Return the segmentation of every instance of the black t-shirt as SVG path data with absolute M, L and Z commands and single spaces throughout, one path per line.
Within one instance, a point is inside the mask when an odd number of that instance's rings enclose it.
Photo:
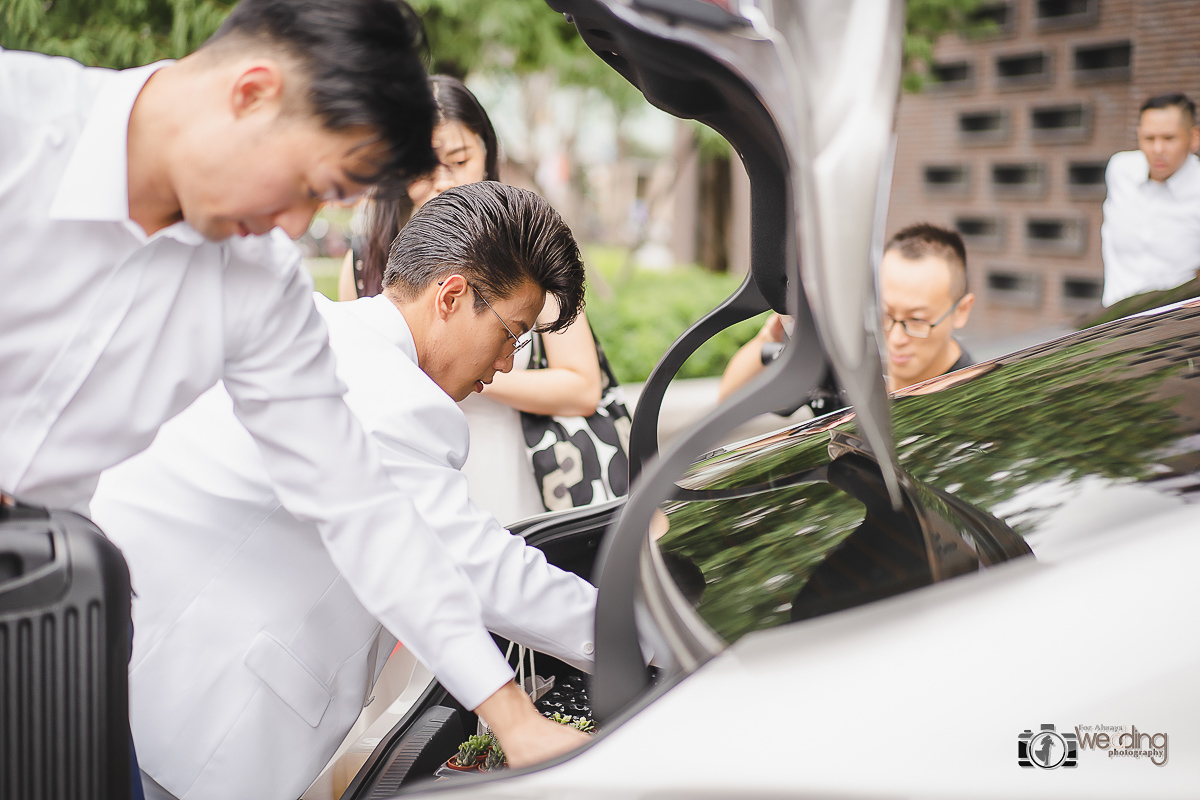
M 807 399 L 794 407 L 774 412 L 780 416 L 790 416 L 807 404 L 815 417 L 841 410 L 849 405 L 848 398 L 837 382 L 831 366 L 826 371 L 818 385 L 810 393 Z M 783 343 L 772 343 L 763 344 L 761 357 L 764 365 L 769 364 L 779 356 L 783 349 Z M 945 374 L 971 366 L 976 362 L 960 344 L 960 356 Z

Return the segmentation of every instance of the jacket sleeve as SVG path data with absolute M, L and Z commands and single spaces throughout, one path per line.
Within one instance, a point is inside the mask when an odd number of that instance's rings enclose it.
M 414 406 L 410 397 L 391 406 L 387 414 L 367 423 L 382 453 L 384 467 L 395 484 L 410 490 L 420 514 L 428 521 L 471 582 L 482 603 L 485 623 L 493 632 L 591 672 L 596 590 L 587 581 L 547 563 L 544 553 L 504 529 L 494 517 L 469 500 L 467 478 L 444 457 L 454 446 L 446 440 L 456 432 L 465 441 L 467 423 L 459 408 L 444 402 Z M 356 391 L 351 378 L 351 405 Z
M 464 574 L 414 505 L 412 493 L 400 492 L 381 467 L 379 452 L 345 403 L 325 325 L 313 304 L 311 280 L 302 271 L 290 242 L 276 242 L 270 260 L 294 259 L 282 275 L 234 261 L 226 269 L 226 363 L 224 379 L 239 419 L 254 438 L 280 502 L 292 515 L 315 523 L 332 560 L 363 606 L 435 673 L 446 689 L 468 708 L 475 708 L 513 676 L 484 626 L 479 601 Z

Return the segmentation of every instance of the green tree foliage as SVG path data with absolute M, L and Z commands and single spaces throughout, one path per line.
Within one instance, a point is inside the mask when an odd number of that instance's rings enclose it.
M 743 278 L 736 275 L 712 273 L 694 266 L 678 266 L 669 270 L 633 269 L 619 285 L 613 280 L 621 271 L 622 253 L 612 248 L 592 247 L 587 249 L 586 258 L 589 269 L 587 313 L 594 332 L 604 346 L 609 363 L 621 383 L 644 381 L 670 345 L 696 321 L 723 301 L 735 290 Z M 719 333 L 703 345 L 685 363 L 677 376 L 684 378 L 719 376 L 736 350 L 753 336 L 763 322 L 761 316 L 737 324 Z M 612 282 L 617 291 L 601 292 L 596 286 L 603 282 Z
M 552 72 L 560 84 L 587 86 L 601 91 L 623 111 L 639 103 L 640 94 L 589 49 L 563 15 L 553 12 L 543 0 L 409 0 L 424 21 L 432 60 L 431 71 L 447 73 L 462 78 L 473 72 L 504 72 L 521 75 L 543 72 Z
M 1148 483 L 1194 469 L 1194 447 L 1185 444 L 1196 431 L 1196 420 L 1187 410 L 1196 399 L 1185 366 L 1193 326 L 1184 318 L 1175 318 L 1143 330 L 1138 319 L 1116 324 L 1125 329 L 1107 341 L 1102 332 L 1086 332 L 1064 347 L 1005 360 L 969 381 L 937 393 L 899 399 L 892 409 L 900 466 L 915 479 L 951 493 L 986 513 L 998 515 L 1020 535 L 1029 536 L 1084 483 Z M 703 572 L 708 587 L 698 610 L 703 618 L 729 642 L 751 631 L 787 623 L 792 600 L 817 566 L 863 522 L 864 510 L 860 502 L 824 483 L 799 483 L 810 469 L 829 462 L 829 433 L 783 436 L 748 450 L 721 454 L 699 464 L 679 483 L 690 489 L 771 486 L 746 498 L 675 503 L 666 507 L 671 531 L 658 542 L 666 550 L 693 561 Z M 855 424 L 847 418 L 829 417 L 838 429 L 852 434 Z M 1028 493 L 1031 487 L 1059 487 L 1056 492 Z
M 0 0 L 0 47 L 35 51 L 72 58 L 88 65 L 121 69 L 164 59 L 182 57 L 195 49 L 215 31 L 235 3 L 213 0 Z
M 1200 296 L 1200 278 L 1195 278 L 1172 289 L 1150 291 L 1123 299 L 1106 308 L 1101 309 L 1086 316 L 1077 322 L 1076 326 L 1081 329 L 1107 323 L 1134 314 Z
M 123 69 L 165 58 L 179 58 L 195 49 L 216 29 L 235 3 L 231 0 L 0 0 L 0 47 L 31 50 L 70 57 L 89 65 Z M 523 74 L 552 70 L 562 83 L 596 87 L 621 106 L 636 103 L 636 92 L 582 42 L 574 27 L 540 0 L 412 0 L 411 4 L 425 20 L 434 70 L 462 77 L 475 70 L 500 70 Z M 928 62 L 936 39 L 946 31 L 979 29 L 972 17 L 982 0 L 909 0 L 904 55 L 909 66 Z M 913 85 L 919 85 L 919 73 L 913 73 Z
M 903 54 L 904 62 L 903 86 L 907 91 L 915 92 L 921 89 L 925 81 L 925 71 L 932 59 L 934 46 L 942 34 L 956 32 L 968 35 L 986 34 L 993 26 L 991 22 L 978 16 L 978 12 L 988 4 L 983 0 L 908 0 L 906 11 L 906 29 Z

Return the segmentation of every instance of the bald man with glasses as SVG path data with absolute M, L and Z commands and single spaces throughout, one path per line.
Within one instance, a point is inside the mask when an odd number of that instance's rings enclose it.
M 975 297 L 968 290 L 965 246 L 957 232 L 924 223 L 903 228 L 888 241 L 878 272 L 882 309 L 882 323 L 887 351 L 886 374 L 889 391 L 896 391 L 975 363 L 954 336 L 954 331 L 966 326 Z M 720 381 L 720 400 L 724 400 L 776 358 L 787 341 L 786 318 L 772 314 L 758 334 L 735 354 Z M 804 404 L 817 416 L 846 406 L 845 398 L 829 373 Z

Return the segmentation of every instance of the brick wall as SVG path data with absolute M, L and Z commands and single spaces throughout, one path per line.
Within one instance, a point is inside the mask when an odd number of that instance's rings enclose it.
M 1100 246 L 1103 165 L 1113 152 L 1135 148 L 1136 110 L 1148 95 L 1180 90 L 1200 100 L 1200 3 L 1195 0 L 1011 0 L 991 6 L 1005 9 L 1006 21 L 996 34 L 972 39 L 949 35 L 937 44 L 934 62 L 943 81 L 930 84 L 923 93 L 903 96 L 898 112 L 898 148 L 888 224 L 889 233 L 911 222 L 928 221 L 960 229 L 968 243 L 970 281 L 978 299 L 969 328 L 976 335 L 1015 333 L 1067 323 L 1098 307 L 1103 273 Z

